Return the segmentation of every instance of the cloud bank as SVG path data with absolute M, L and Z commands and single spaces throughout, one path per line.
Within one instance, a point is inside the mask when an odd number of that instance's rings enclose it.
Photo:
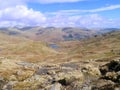
M 72 15 L 84 13 L 94 13 L 101 12 L 108 11 L 116 9 L 120 9 L 120 5 L 110 5 L 110 6 L 98 8 L 97 9 L 85 10 L 61 10 L 57 12 L 51 12 L 47 14 L 54 15 L 59 14 L 63 14 L 66 15 L 64 14 L 68 15 Z
M 68 26 L 73 27 L 81 27 L 94 28 L 99 27 L 97 28 L 111 27 L 115 27 L 120 26 L 120 24 L 118 23 L 120 20 L 119 18 L 119 20 L 117 19 L 111 20 L 113 19 L 107 19 L 98 14 L 88 14 L 90 15 L 85 15 L 71 16 L 63 16 L 57 15 L 59 16 L 53 16 L 51 19 L 51 17 L 47 19 L 47 23 L 44 25 L 48 26 L 52 26 L 61 27 L 61 26 L 66 27 Z
M 6 0 L 8 1 L 4 0 L 0 0 L 1 4 L 0 2 L 0 8 L 3 8 L 11 6 L 21 5 L 25 5 L 30 2 L 35 2 L 43 4 L 47 4 L 58 3 L 70 3 L 74 2 L 87 1 L 85 0 Z
M 113 5 L 105 7 L 101 7 L 96 9 L 86 10 L 62 10 L 55 12 L 49 12 L 43 13 L 39 11 L 36 11 L 31 8 L 28 8 L 27 5 L 28 2 L 38 2 L 43 4 L 54 3 L 74 2 L 84 1 L 86 0 L 43 0 L 33 0 L 35 1 L 27 0 L 10 0 L 6 2 L 5 0 L 0 0 L 1 4 L 0 2 L 0 27 L 9 26 L 11 27 L 16 26 L 50 26 L 63 27 L 67 26 L 80 27 L 105 27 L 109 26 L 114 27 L 120 26 L 119 21 L 120 23 L 120 19 L 113 19 L 105 18 L 97 13 L 97 12 L 101 12 L 110 10 L 119 9 L 120 7 L 120 5 Z M 85 14 L 83 15 L 80 13 L 88 13 L 90 14 Z
M 33 9 L 29 9 L 25 6 L 17 6 L 13 8 L 11 7 L 12 8 L 8 8 L 1 10 L 0 11 L 0 24 L 1 28 L 3 26 L 15 27 L 13 26 L 47 26 L 64 27 L 68 26 L 73 27 L 77 27 L 75 26 L 80 27 L 105 27 L 109 26 L 114 27 L 118 25 L 120 26 L 119 21 L 120 20 L 115 20 L 107 19 L 97 14 L 81 15 L 77 15 L 73 16 L 69 15 L 65 15 L 57 14 L 51 17 L 52 16 L 48 16 L 38 11 L 34 11 Z M 117 25 L 115 24 L 118 23 Z
M 34 0 L 37 2 L 45 4 L 52 3 L 63 3 L 70 2 L 68 3 L 74 2 L 85 1 L 87 0 Z
M 0 19 L 1 23 L 0 21 L 0 26 L 8 26 L 23 25 L 27 25 L 25 26 L 30 25 L 38 25 L 43 23 L 46 19 L 46 18 L 42 13 L 38 11 L 34 11 L 33 9 L 29 9 L 25 6 L 20 5 L 22 6 L 17 6 L 12 8 L 11 6 L 11 8 L 7 8 L 0 10 Z

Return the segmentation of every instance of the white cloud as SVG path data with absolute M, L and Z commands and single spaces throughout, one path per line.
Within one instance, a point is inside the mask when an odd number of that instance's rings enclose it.
M 29 9 L 25 6 L 21 5 L 22 6 L 10 7 L 12 8 L 7 8 L 0 10 L 0 26 L 12 26 L 10 27 L 17 26 L 39 26 L 37 25 L 42 26 L 55 26 L 60 27 L 71 26 L 76 27 L 74 26 L 83 27 L 105 27 L 109 26 L 114 27 L 120 26 L 120 24 L 118 22 L 120 21 L 119 19 L 117 20 L 111 19 L 107 19 L 97 14 L 81 15 L 66 15 L 58 14 L 51 16 L 48 15 L 48 16 L 38 11 L 34 11 L 33 9 Z
M 58 3 L 67 2 L 71 2 L 86 1 L 84 0 L 33 0 L 35 1 L 27 0 L 10 0 L 6 1 L 4 0 L 0 0 L 1 4 L 0 2 L 0 26 L 14 26 L 18 25 L 27 26 L 38 26 L 36 25 L 45 26 L 60 26 L 58 27 L 65 26 L 71 26 L 88 27 L 105 27 L 110 26 L 112 27 L 117 26 L 115 27 L 120 26 L 120 24 L 117 22 L 120 22 L 119 18 L 118 20 L 105 19 L 104 17 L 103 17 L 97 14 L 93 14 L 89 14 L 91 13 L 101 12 L 104 11 L 117 9 L 120 8 L 120 5 L 113 5 L 96 9 L 86 10 L 62 10 L 57 12 L 47 13 L 42 13 L 39 11 L 34 11 L 33 9 L 29 9 L 26 4 L 29 2 L 37 2 L 46 4 L 49 3 Z M 79 15 L 82 13 L 89 13 L 88 15 Z M 51 13 L 52 15 L 52 16 L 50 15 Z
M 86 10 L 89 12 L 99 12 L 111 10 L 118 9 L 120 8 L 120 5 L 110 5 L 112 6 L 104 7 L 100 8 L 91 10 Z
M 105 7 L 95 9 L 87 10 L 59 10 L 61 11 L 47 13 L 47 14 L 54 15 L 58 14 L 67 15 L 72 15 L 84 13 L 93 13 L 107 11 L 116 9 L 120 9 L 120 5 L 119 4 L 117 5 L 112 5 Z
M 64 27 L 69 27 L 67 26 L 74 27 L 84 27 L 93 28 L 97 27 L 101 28 L 108 27 L 120 27 L 120 24 L 117 22 L 120 22 L 120 19 L 109 19 L 105 18 L 98 14 L 88 14 L 90 15 L 85 15 L 71 16 L 62 16 L 60 15 L 47 18 L 47 22 L 44 23 L 45 26 L 49 26 Z
M 15 7 L 17 5 L 25 5 L 26 4 L 26 0 L 6 0 L 8 1 L 4 0 L 0 0 L 0 9 L 11 7 Z
M 35 25 L 40 24 L 45 22 L 46 18 L 42 13 L 38 11 L 34 11 L 33 9 L 29 9 L 25 6 L 20 5 L 22 6 L 10 7 L 12 8 L 7 8 L 0 10 L 0 19 L 1 23 L 0 24 L 2 25 L 6 25 L 10 24 L 11 25 L 12 24 L 13 25 L 17 24 L 15 25 L 19 24 L 18 25 L 20 24 L 21 26 L 22 24 L 25 25 Z
M 6 0 L 8 1 L 4 0 L 0 0 L 0 8 L 13 7 L 11 6 L 22 5 L 26 5 L 30 2 L 35 2 L 43 4 L 57 3 L 64 3 L 69 2 L 67 3 L 72 2 L 87 1 L 85 0 Z
M 48 3 L 59 3 L 72 2 L 76 2 L 83 1 L 87 1 L 85 0 L 35 0 L 40 3 L 45 3 L 43 4 Z

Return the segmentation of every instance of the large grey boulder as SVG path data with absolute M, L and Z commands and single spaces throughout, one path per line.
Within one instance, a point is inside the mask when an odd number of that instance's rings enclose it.
M 62 90 L 62 85 L 60 83 L 57 83 L 53 84 L 50 90 Z

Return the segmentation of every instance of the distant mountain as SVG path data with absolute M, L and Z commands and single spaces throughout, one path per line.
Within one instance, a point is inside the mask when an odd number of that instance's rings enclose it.
M 80 40 L 85 38 L 89 38 L 95 35 L 101 34 L 104 33 L 111 31 L 113 31 L 120 30 L 120 29 L 116 28 L 112 28 L 96 29 L 91 29 L 83 28 L 67 27 L 62 28 L 50 27 L 41 27 L 38 26 L 34 27 L 23 27 L 19 28 L 15 27 L 11 28 L 0 28 L 0 32 L 5 33 L 9 35 L 13 35 L 25 37 L 29 39 L 40 41 L 49 42 L 54 42 L 65 41 L 76 40 Z
M 82 40 L 77 42 L 78 41 L 74 42 L 73 41 L 69 42 L 66 42 L 63 44 L 64 43 L 59 44 L 62 45 L 59 47 L 63 47 L 66 52 L 68 49 L 69 55 L 70 56 L 80 57 L 84 59 L 85 59 L 89 60 L 87 59 L 92 59 L 97 58 L 95 59 L 99 58 L 97 59 L 104 58 L 108 58 L 113 57 L 120 56 L 120 32 L 119 30 L 117 31 L 112 31 L 104 34 L 98 35 L 94 37 L 87 39 Z M 70 43 L 68 44 L 67 45 L 66 47 L 66 44 L 67 43 Z
M 104 33 L 105 33 L 113 31 L 119 31 L 120 29 L 120 28 L 101 28 L 97 29 L 93 29 L 99 32 L 97 33 L 101 33 L 99 34 Z
M 106 28 L 102 30 L 106 32 L 116 31 L 120 30 L 119 28 Z
M 21 31 L 16 28 L 0 28 L 0 32 L 8 35 L 14 35 L 12 36 L 17 35 L 21 35 L 23 33 Z

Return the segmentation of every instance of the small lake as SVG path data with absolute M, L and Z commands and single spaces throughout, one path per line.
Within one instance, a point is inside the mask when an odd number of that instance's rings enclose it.
M 50 47 L 54 49 L 56 49 L 61 48 L 57 45 L 55 44 L 49 44 Z

